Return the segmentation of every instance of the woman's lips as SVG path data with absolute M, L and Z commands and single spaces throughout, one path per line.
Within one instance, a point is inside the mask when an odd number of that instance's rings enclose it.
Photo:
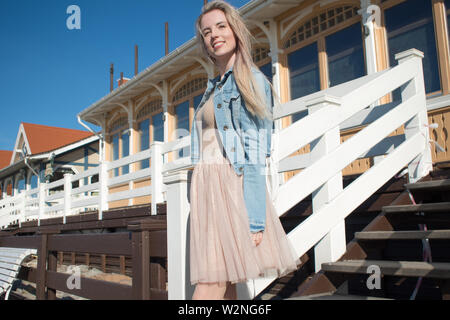
M 214 43 L 213 47 L 215 50 L 218 49 L 224 45 L 224 42 L 219 42 L 215 44 Z

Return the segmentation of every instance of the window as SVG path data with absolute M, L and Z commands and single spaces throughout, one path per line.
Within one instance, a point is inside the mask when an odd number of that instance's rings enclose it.
M 192 118 L 202 98 L 207 85 L 207 78 L 202 76 L 189 81 L 180 87 L 173 95 L 172 101 L 174 106 L 171 112 L 174 116 L 174 127 L 176 131 L 174 136 L 168 137 L 171 139 L 179 139 L 187 135 L 189 135 L 191 126 L 193 120 Z M 190 155 L 190 149 L 188 146 L 177 152 L 175 157 L 186 157 Z
M 272 63 L 270 62 L 259 67 L 261 71 L 267 78 L 271 83 L 273 82 L 272 67 Z
M 163 115 L 164 114 L 161 113 L 157 114 L 152 117 L 153 123 L 153 141 L 157 141 L 164 142 L 164 120 Z
M 19 180 L 17 182 L 17 192 L 18 194 L 26 190 L 26 181 L 24 176 L 19 176 Z
M 174 95 L 173 100 L 173 101 L 180 100 L 187 96 L 188 96 L 197 91 L 206 88 L 207 80 L 206 78 L 197 78 L 185 84 L 179 89 L 178 89 Z
M 30 179 L 30 186 L 31 190 L 36 189 L 38 186 L 38 176 L 37 176 L 33 174 Z M 32 198 L 37 198 L 38 196 L 38 194 L 34 194 L 33 193 Z
M 122 157 L 120 158 L 124 158 L 130 155 L 130 134 L 128 129 L 123 132 L 122 133 L 121 137 L 122 145 Z M 122 167 L 122 174 L 128 174 L 129 172 L 129 165 L 126 165 Z
M 175 112 L 176 126 L 175 124 L 176 132 L 176 137 L 174 138 L 178 139 L 183 137 L 189 134 L 190 130 L 189 125 L 189 101 L 185 101 L 175 107 Z M 178 157 L 185 157 L 189 155 L 189 151 L 188 148 L 184 148 L 178 152 Z
M 199 95 L 198 95 L 193 98 L 194 104 L 194 110 L 196 110 L 200 103 L 203 96 L 203 94 Z
M 13 196 L 14 192 L 13 193 L 14 189 L 13 191 L 13 185 L 11 181 L 8 181 L 7 183 L 6 190 L 7 196 Z
M 139 137 L 140 141 L 140 151 L 146 150 L 150 148 L 151 141 L 164 141 L 164 129 L 163 114 L 162 101 L 159 97 L 149 102 L 144 106 L 140 109 L 137 115 L 137 120 L 140 121 L 138 124 Z M 150 159 L 145 159 L 141 161 L 141 169 L 148 168 L 150 165 Z M 150 133 L 153 127 L 153 138 L 151 138 Z
M 189 101 L 185 101 L 175 107 L 176 121 L 176 128 L 180 131 L 184 130 L 188 131 L 190 130 L 189 125 Z M 184 133 L 178 133 L 178 135 L 179 135 Z
M 267 58 L 269 53 L 270 49 L 266 47 L 257 47 L 252 50 L 252 58 L 255 64 L 259 64 L 257 63 Z
M 331 87 L 363 76 L 366 74 L 362 40 L 361 23 L 356 23 L 351 26 L 326 37 L 326 50 L 328 58 L 329 86 Z
M 315 41 L 314 43 L 295 51 L 288 55 L 288 66 L 290 73 L 290 78 L 291 100 L 313 93 L 320 90 L 320 81 L 318 59 L 317 44 Z M 294 113 L 292 121 L 294 122 L 299 119 L 299 115 Z
M 149 133 L 150 123 L 150 119 L 146 119 L 146 120 L 140 122 L 138 126 L 139 133 L 140 137 L 140 151 L 143 151 L 149 149 L 150 145 L 150 138 Z M 141 161 L 141 169 L 148 168 L 149 166 L 149 159 L 145 159 Z
M 119 159 L 119 134 L 114 134 L 112 140 L 113 148 L 112 146 L 113 156 L 113 161 Z M 114 176 L 118 176 L 119 174 L 119 168 L 115 168 L 114 171 Z
M 283 41 L 287 56 L 287 65 L 289 70 L 290 88 L 290 99 L 293 100 L 365 75 L 366 74 L 365 65 L 361 19 L 357 12 L 359 8 L 352 5 L 340 5 L 326 8 L 314 15 L 309 16 L 298 23 Z M 307 112 L 303 111 L 292 115 L 292 122 L 296 121 L 305 116 Z
M 112 147 L 111 149 L 112 153 L 111 155 L 112 161 L 115 161 L 125 157 L 129 156 L 130 152 L 130 130 L 126 129 L 127 130 L 123 130 L 128 127 L 128 116 L 123 116 L 113 121 L 109 128 L 109 132 L 112 136 Z M 113 176 L 117 176 L 129 173 L 129 165 L 125 165 L 119 168 L 115 168 L 113 171 Z
M 338 25 L 359 15 L 357 14 L 358 8 L 349 5 L 343 6 L 328 9 L 322 12 L 318 15 L 311 18 L 296 28 L 296 30 L 290 34 L 289 38 L 284 42 L 284 48 L 288 48 L 297 44 L 307 39 L 333 28 Z
M 387 31 L 389 52 L 389 57 L 391 66 L 397 65 L 395 58 L 395 54 L 412 48 L 416 48 L 424 53 L 423 65 L 425 88 L 427 93 L 435 92 L 441 90 L 439 75 L 436 45 L 434 30 L 431 0 L 409 0 L 384 11 L 385 22 Z M 400 98 L 398 89 L 394 94 L 394 101 Z

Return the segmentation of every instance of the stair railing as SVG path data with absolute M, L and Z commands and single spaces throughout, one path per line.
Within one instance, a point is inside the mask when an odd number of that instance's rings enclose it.
M 292 243 L 299 258 L 314 247 L 315 263 L 315 270 L 319 271 L 322 263 L 337 261 L 346 251 L 345 230 L 345 218 L 403 168 L 408 166 L 409 182 L 415 182 L 432 170 L 431 153 L 429 142 L 428 122 L 422 65 L 423 54 L 414 48 L 396 55 L 398 66 L 291 102 L 274 111 L 276 119 L 307 108 L 308 116 L 297 121 L 274 135 L 275 151 L 275 162 L 285 169 L 296 169 L 295 162 L 301 164 L 304 169 L 278 188 L 274 201 L 277 211 L 280 216 L 312 193 L 313 214 L 290 232 L 288 237 Z M 385 156 L 343 190 L 342 184 L 342 170 L 356 160 L 368 156 Z M 339 136 L 341 125 L 353 117 L 360 118 L 362 114 L 367 116 L 374 113 L 372 122 L 342 144 Z M 398 88 L 401 90 L 401 103 L 397 103 L 367 108 L 381 98 Z M 310 143 L 311 153 L 303 156 L 297 156 L 297 161 L 288 160 L 287 156 Z M 275 279 L 259 279 L 255 285 L 255 292 L 259 293 Z M 394 138 L 388 136 L 404 124 L 404 134 Z M 379 108 L 382 112 L 376 112 Z M 288 165 L 282 163 L 287 161 Z

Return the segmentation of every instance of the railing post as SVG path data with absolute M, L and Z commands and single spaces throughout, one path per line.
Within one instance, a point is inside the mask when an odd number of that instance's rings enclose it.
M 402 86 L 401 91 L 402 101 L 405 101 L 411 97 L 416 95 L 420 96 L 423 107 L 419 113 L 410 120 L 405 123 L 404 128 L 406 141 L 412 136 L 419 132 L 425 137 L 425 148 L 422 153 L 411 162 L 408 167 L 409 182 L 413 183 L 425 176 L 432 170 L 432 159 L 429 134 L 427 109 L 426 104 L 426 98 L 422 62 L 424 56 L 423 52 L 416 49 L 411 49 L 395 55 L 395 59 L 398 61 L 399 65 L 412 60 L 416 62 L 418 70 L 417 74 L 413 79 Z
M 166 173 L 163 178 L 163 182 L 167 185 L 167 241 L 168 255 L 167 259 L 168 271 L 168 300 L 185 300 L 191 289 L 189 278 L 189 255 L 187 250 L 189 247 L 189 241 L 188 218 L 190 210 L 190 206 L 188 200 L 189 172 L 187 169 L 178 171 Z
M 48 258 L 47 256 L 48 262 L 48 271 L 58 272 L 57 271 L 57 252 L 55 251 L 48 251 Z M 48 288 L 47 289 L 47 299 L 50 300 L 56 300 L 56 289 Z
M 337 261 L 345 252 L 346 248 L 345 225 L 345 220 L 331 229 L 329 233 L 317 243 L 314 249 L 315 255 L 315 272 L 320 271 L 322 263 Z M 343 191 L 342 172 L 339 172 L 318 189 L 312 193 L 313 214 Z M 339 125 L 324 133 L 321 137 L 310 143 L 311 155 L 311 162 L 315 162 L 335 149 L 340 145 L 340 132 Z M 338 98 L 330 96 L 323 96 L 312 100 L 307 101 L 308 109 L 308 113 L 311 114 L 325 107 L 332 106 L 339 108 L 341 103 Z
M 139 299 L 148 300 L 152 298 L 151 293 L 151 272 L 150 259 L 151 255 L 150 248 L 150 236 L 152 231 L 164 230 L 166 227 L 164 220 L 151 220 L 155 218 L 146 218 L 148 219 L 135 221 L 128 224 L 128 229 L 132 234 L 132 283 L 133 299 Z
M 98 216 L 99 220 L 102 220 L 103 215 L 103 211 L 106 211 L 108 208 L 108 189 L 107 185 L 109 177 L 108 174 L 107 167 L 109 162 L 103 161 L 101 161 L 99 165 L 99 199 L 100 201 L 98 211 Z
M 46 205 L 45 199 L 46 195 L 47 184 L 45 181 L 41 181 L 39 185 L 39 209 L 38 226 L 40 226 L 40 222 L 42 218 L 44 218 L 45 211 Z
M 37 251 L 38 259 L 37 264 L 36 287 L 36 299 L 39 300 L 54 299 L 56 295 L 56 290 L 49 290 L 48 293 L 46 292 L 47 272 L 47 261 L 48 263 L 48 269 L 52 271 L 56 271 L 56 262 L 53 252 L 49 261 L 48 246 L 48 239 L 49 235 L 59 233 L 59 230 L 39 230 L 37 234 L 40 234 L 40 243 Z
M 71 180 L 72 174 L 67 173 L 65 174 L 64 175 L 64 207 L 63 224 L 67 223 L 66 222 L 66 215 L 70 215 L 71 209 L 71 200 L 72 184 Z
M 151 215 L 157 215 L 157 204 L 163 202 L 163 195 L 162 191 L 163 183 L 162 171 L 163 163 L 162 147 L 163 143 L 161 142 L 154 142 L 151 146 L 151 182 L 152 198 L 151 202 L 152 210 Z

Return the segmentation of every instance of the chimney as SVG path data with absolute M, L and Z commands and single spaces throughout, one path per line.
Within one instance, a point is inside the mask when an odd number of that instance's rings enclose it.
M 119 87 L 124 84 L 129 80 L 131 79 L 127 78 L 124 78 L 123 76 L 123 72 L 121 72 L 121 78 L 116 81 L 118 81 L 118 85 Z

